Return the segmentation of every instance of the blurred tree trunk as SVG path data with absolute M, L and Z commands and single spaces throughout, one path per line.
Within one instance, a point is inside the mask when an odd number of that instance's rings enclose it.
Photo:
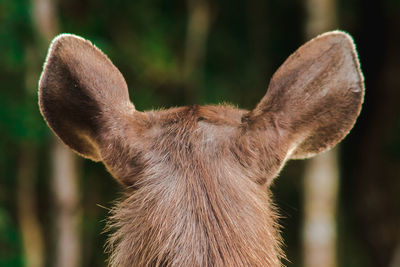
M 187 0 L 188 12 L 188 19 L 186 39 L 183 67 L 183 78 L 187 88 L 185 94 L 186 101 L 192 103 L 197 100 L 198 101 L 201 97 L 199 88 L 200 84 L 203 80 L 204 65 L 204 61 L 206 53 L 206 45 L 210 29 L 211 19 L 211 11 L 209 2 L 206 0 Z
M 52 167 L 52 189 L 54 196 L 54 207 L 56 228 L 56 248 L 54 266 L 61 267 L 72 267 L 79 266 L 81 257 L 80 238 L 79 224 L 80 212 L 78 193 L 78 188 L 77 171 L 75 155 L 54 136 L 51 149 Z M 39 37 L 47 46 L 58 32 L 58 28 L 55 1 L 49 0 L 32 0 L 33 14 L 34 23 Z
M 310 159 L 306 164 L 304 184 L 304 204 L 305 210 L 303 226 L 303 254 L 304 266 L 309 267 L 333 267 L 337 266 L 336 237 L 336 220 L 338 193 L 339 172 L 338 155 L 338 149 L 334 149 Z M 307 17 L 305 33 L 308 40 L 326 31 L 336 28 L 336 4 L 335 0 L 307 0 L 306 5 Z
M 338 153 L 337 148 L 328 152 L 322 154 L 308 161 L 305 172 L 304 191 L 304 204 L 305 208 L 303 232 L 304 266 L 309 267 L 317 267 L 321 266 L 328 267 L 332 267 L 337 266 L 336 257 L 336 213 L 339 175 L 338 160 Z
M 80 265 L 81 253 L 79 223 L 80 219 L 80 208 L 78 195 L 77 168 L 75 155 L 68 149 L 57 139 L 57 141 L 54 137 L 52 150 L 53 180 L 52 184 L 55 201 L 56 222 L 57 237 L 56 256 L 54 266 L 61 267 L 74 267 Z
M 399 239 L 399 244 L 397 246 L 394 250 L 392 258 L 391 257 L 390 262 L 389 267 L 396 267 L 400 266 L 400 241 Z
M 44 256 L 44 248 L 43 233 L 38 216 L 37 201 L 37 192 L 35 187 L 37 180 L 37 150 L 34 146 L 23 144 L 20 149 L 18 164 L 17 181 L 17 198 L 19 223 L 21 228 L 25 258 L 25 264 L 29 267 L 40 267 L 44 266 L 45 259 Z
M 317 35 L 323 33 L 327 31 L 337 29 L 337 9 L 336 4 L 337 6 L 336 0 L 306 0 L 306 7 L 307 17 L 305 30 L 307 39 L 313 38 Z

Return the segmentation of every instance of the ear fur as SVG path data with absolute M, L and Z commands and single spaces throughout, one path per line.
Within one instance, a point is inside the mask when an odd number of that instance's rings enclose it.
M 267 93 L 258 105 L 245 117 L 252 126 L 275 128 L 280 141 L 286 144 L 287 150 L 286 158 L 306 158 L 331 148 L 347 135 L 354 124 L 360 112 L 364 94 L 364 82 L 353 40 L 348 34 L 340 31 L 333 31 L 321 35 L 311 40 L 301 47 L 287 59 L 272 77 Z
M 97 48 L 88 41 L 80 37 L 69 34 L 63 34 L 56 37 L 51 44 L 39 83 L 39 106 L 42 114 L 50 127 L 66 145 L 81 155 L 96 161 L 101 160 L 99 145 L 100 131 L 106 131 L 107 121 L 117 118 L 120 114 L 134 111 L 134 106 L 129 100 L 128 89 L 123 76 L 107 57 Z

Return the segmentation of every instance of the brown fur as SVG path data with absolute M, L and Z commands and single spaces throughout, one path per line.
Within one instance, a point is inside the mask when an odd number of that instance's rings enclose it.
M 103 161 L 108 170 L 125 188 L 124 198 L 113 209 L 108 228 L 113 230 L 108 242 L 111 266 L 280 266 L 282 255 L 276 212 L 271 200 L 269 185 L 288 159 L 308 157 L 330 148 L 342 139 L 352 127 L 360 110 L 364 92 L 363 81 L 352 40 L 346 33 L 332 32 L 318 37 L 304 45 L 285 62 L 272 78 L 267 94 L 253 111 L 246 111 L 225 105 L 215 106 L 189 106 L 156 111 L 138 112 L 129 100 L 127 87 L 122 76 L 109 59 L 89 42 L 73 35 L 62 35 L 53 40 L 39 85 L 39 104 L 43 115 L 54 132 L 71 148 L 85 157 Z

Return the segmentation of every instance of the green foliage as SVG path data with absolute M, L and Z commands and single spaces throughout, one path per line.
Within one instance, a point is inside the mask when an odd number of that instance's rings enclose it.
M 30 3 L 28 0 L 15 0 L 11 1 L 7 0 L 0 0 L 0 49 L 2 56 L 2 64 L 1 66 L 2 70 L 15 71 L 23 71 L 24 51 L 26 40 L 30 38 L 31 34 L 31 19 L 29 11 Z
M 9 101 L 9 95 L 0 93 L 0 130 L 3 135 L 2 137 L 16 144 L 22 142 L 38 143 L 44 141 L 43 139 L 48 131 L 45 127 L 43 120 L 39 114 L 36 101 L 34 102 L 34 98 L 30 98 L 27 100 L 14 103 Z
M 12 267 L 23 266 L 23 257 L 20 251 L 21 242 L 20 237 L 19 230 L 10 217 L 9 213 L 4 209 L 0 207 L 0 266 L 8 267 Z
M 0 78 L 2 82 L 2 87 L 0 91 L 0 136 L 16 144 L 20 142 L 38 142 L 43 138 L 46 131 L 43 123 L 37 108 L 36 94 L 32 94 L 28 92 L 28 87 L 36 87 L 37 81 L 37 76 L 34 85 L 28 84 L 26 79 L 27 71 L 27 48 L 32 42 L 32 34 L 30 11 L 30 2 L 26 0 L 7 1 L 3 0 L 0 3 L 0 49 L 2 57 L 2 63 L 0 66 Z

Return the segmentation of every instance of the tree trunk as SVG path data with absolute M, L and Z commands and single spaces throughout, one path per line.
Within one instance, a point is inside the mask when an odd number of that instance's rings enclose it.
M 322 266 L 329 267 L 333 267 L 337 266 L 336 237 L 336 219 L 338 195 L 339 172 L 338 155 L 338 149 L 334 149 L 311 159 L 307 162 L 304 183 L 304 203 L 305 211 L 303 225 L 303 254 L 304 266 L 309 267 L 317 267 Z M 307 0 L 306 5 L 306 9 L 308 17 L 305 30 L 307 39 L 310 39 L 322 33 L 336 28 L 336 5 L 335 0 Z
M 80 237 L 79 225 L 80 217 L 80 206 L 79 202 L 77 169 L 75 155 L 61 143 L 61 141 L 54 137 L 51 148 L 52 164 L 52 190 L 54 198 L 56 239 L 56 249 L 54 266 L 61 267 L 72 267 L 79 266 L 81 258 Z M 55 1 L 49 0 L 32 0 L 34 23 L 38 34 L 40 38 L 47 46 L 58 32 L 58 27 Z
M 317 267 L 321 266 L 328 267 L 333 267 L 337 266 L 336 257 L 336 214 L 339 174 L 338 171 L 338 154 L 337 149 L 319 155 L 307 163 L 305 172 L 304 191 L 304 204 L 305 208 L 303 232 L 304 260 L 304 266 L 311 267 Z
M 74 267 L 80 265 L 80 236 L 79 232 L 80 210 L 78 191 L 77 171 L 75 157 L 59 140 L 54 138 L 52 150 L 52 162 L 53 168 L 52 179 L 53 183 L 52 184 L 55 201 L 56 225 L 57 237 L 56 256 L 54 266 L 61 267 Z
M 188 20 L 186 40 L 183 68 L 183 77 L 186 88 L 185 97 L 187 101 L 191 103 L 198 100 L 201 96 L 199 89 L 199 83 L 201 83 L 203 79 L 204 60 L 206 52 L 206 45 L 210 29 L 211 19 L 210 5 L 207 0 L 188 0 Z
M 25 258 L 25 266 L 32 267 L 40 267 L 44 266 L 45 259 L 44 258 L 44 247 L 43 234 L 38 216 L 37 207 L 37 193 L 35 187 L 37 179 L 37 161 L 36 150 L 34 147 L 22 144 L 18 162 L 17 183 L 17 192 L 18 214 L 19 222 L 21 229 Z

